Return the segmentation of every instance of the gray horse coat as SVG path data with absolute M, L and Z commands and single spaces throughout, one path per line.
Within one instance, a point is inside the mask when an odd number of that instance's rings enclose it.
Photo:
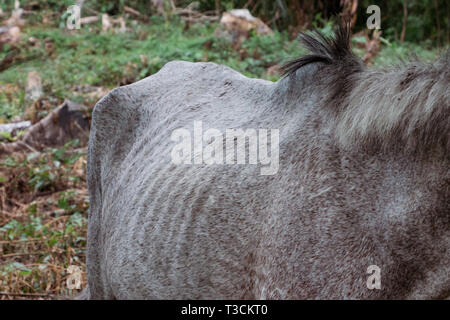
M 100 101 L 94 109 L 88 154 L 88 181 L 90 201 L 87 259 L 88 286 L 81 297 L 95 299 L 304 299 L 448 298 L 450 294 L 450 94 L 450 60 L 448 54 L 431 66 L 415 62 L 389 70 L 369 70 L 352 54 L 348 44 L 349 30 L 341 27 L 334 39 L 302 35 L 303 42 L 313 53 L 286 65 L 286 77 L 275 83 L 246 77 L 227 67 L 209 63 L 169 62 L 156 74 L 136 83 L 115 89 Z M 193 133 L 194 122 L 202 122 L 203 131 L 212 128 L 224 133 L 229 129 L 268 129 L 274 168 L 270 174 L 262 174 L 263 164 L 191 163 L 173 161 L 174 132 L 181 128 Z M 279 129 L 279 145 L 271 139 Z M 203 148 L 213 142 L 204 140 Z

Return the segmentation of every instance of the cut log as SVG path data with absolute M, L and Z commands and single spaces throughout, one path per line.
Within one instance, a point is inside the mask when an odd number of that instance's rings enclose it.
M 77 139 L 80 141 L 80 146 L 85 146 L 88 140 L 90 124 L 89 121 L 89 113 L 87 107 L 68 100 L 54 110 L 42 120 L 30 127 L 20 140 L 10 143 L 0 145 L 0 153 L 8 153 L 26 150 L 40 150 L 46 147 L 59 147 L 72 140 Z

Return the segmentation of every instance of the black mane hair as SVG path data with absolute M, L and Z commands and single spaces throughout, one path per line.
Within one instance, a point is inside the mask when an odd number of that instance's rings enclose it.
M 316 29 L 310 34 L 303 32 L 299 34 L 299 39 L 303 46 L 312 53 L 288 62 L 282 66 L 283 75 L 288 76 L 294 73 L 299 69 L 308 64 L 319 62 L 327 64 L 335 64 L 344 62 L 347 66 L 357 66 L 359 71 L 362 70 L 363 66 L 362 61 L 356 56 L 353 53 L 350 46 L 350 39 L 351 35 L 350 24 L 348 21 L 340 21 L 337 28 L 335 30 L 335 36 L 330 38 L 327 37 Z
M 410 152 L 420 152 L 429 155 L 431 151 L 442 150 L 450 152 L 450 83 L 450 50 L 434 63 L 424 63 L 415 58 L 398 65 L 381 68 L 367 68 L 359 57 L 354 54 L 350 47 L 350 23 L 341 21 L 335 31 L 335 35 L 329 38 L 317 31 L 312 34 L 301 33 L 299 37 L 302 43 L 311 53 L 287 63 L 283 66 L 284 78 L 294 78 L 298 70 L 307 65 L 317 63 L 318 68 L 313 71 L 310 85 L 320 91 L 321 98 L 320 106 L 332 111 L 337 120 L 335 134 L 341 143 L 351 148 L 356 145 L 369 146 L 375 150 L 391 150 L 395 147 Z M 295 86 L 296 81 L 288 82 Z

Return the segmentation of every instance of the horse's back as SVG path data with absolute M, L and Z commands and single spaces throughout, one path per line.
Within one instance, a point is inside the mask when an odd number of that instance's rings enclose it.
M 102 288 L 98 292 L 101 297 L 129 298 L 200 297 L 207 298 L 230 297 L 235 294 L 242 297 L 252 298 L 249 281 L 245 276 L 252 255 L 245 235 L 254 227 L 242 211 L 247 204 L 242 202 L 240 190 L 246 185 L 237 181 L 242 172 L 232 166 L 180 165 L 172 163 L 171 152 L 174 143 L 171 139 L 172 132 L 180 128 L 191 129 L 195 121 L 200 121 L 205 129 L 212 128 L 221 129 L 245 126 L 246 119 L 258 118 L 256 102 L 267 100 L 265 96 L 273 84 L 267 81 L 247 78 L 229 68 L 211 63 L 192 63 L 176 61 L 169 63 L 156 74 L 134 84 L 116 89 L 98 103 L 94 111 L 89 150 L 88 181 L 91 198 L 89 238 L 97 240 L 89 242 L 88 263 L 97 267 L 87 271 L 91 280 L 99 285 L 90 285 L 90 296 L 96 298 L 96 288 Z M 227 281 L 223 275 L 234 275 L 236 281 Z M 247 169 L 256 172 L 254 167 Z

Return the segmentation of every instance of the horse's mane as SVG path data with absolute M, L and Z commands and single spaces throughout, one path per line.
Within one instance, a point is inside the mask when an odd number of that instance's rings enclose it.
M 300 40 L 311 53 L 285 64 L 283 68 L 285 77 L 295 76 L 297 70 L 309 64 L 318 63 L 315 76 L 326 88 L 327 93 L 324 102 L 328 108 L 335 110 L 337 119 L 335 131 L 338 139 L 344 146 L 353 147 L 357 144 L 366 147 L 376 146 L 385 150 L 400 148 L 407 151 L 430 151 L 440 144 L 446 153 L 450 153 L 450 50 L 433 64 L 422 63 L 416 58 L 397 66 L 379 70 L 367 68 L 350 48 L 350 29 L 347 23 L 342 23 L 336 31 L 334 37 L 328 38 L 316 31 L 312 35 L 301 33 Z

